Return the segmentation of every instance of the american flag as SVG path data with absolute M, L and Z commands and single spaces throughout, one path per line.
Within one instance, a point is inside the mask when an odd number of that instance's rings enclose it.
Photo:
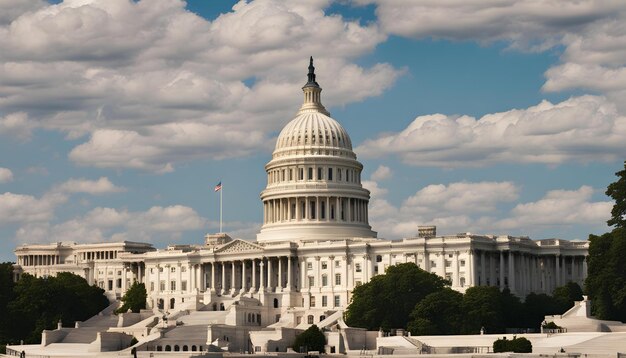
M 214 187 L 214 191 L 216 192 L 221 190 L 222 189 L 222 185 L 221 181 Z

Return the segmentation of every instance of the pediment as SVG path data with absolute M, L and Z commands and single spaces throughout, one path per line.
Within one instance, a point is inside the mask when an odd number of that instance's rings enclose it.
M 237 253 L 256 252 L 263 251 L 263 247 L 259 245 L 243 240 L 236 239 L 224 245 L 215 251 L 217 253 Z

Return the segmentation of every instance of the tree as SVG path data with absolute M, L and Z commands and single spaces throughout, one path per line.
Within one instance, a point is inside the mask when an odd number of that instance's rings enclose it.
M 408 323 L 407 328 L 413 335 L 439 335 L 460 334 L 463 322 L 464 315 L 462 310 L 463 298 L 462 294 L 449 288 L 445 288 L 428 295 L 416 305 L 410 316 L 412 320 Z
M 523 304 L 517 296 L 512 294 L 508 288 L 505 288 L 500 294 L 500 306 L 502 310 L 502 322 L 505 328 L 522 328 L 526 326 L 526 313 L 523 308 L 525 308 Z
M 560 314 L 559 306 L 553 297 L 545 294 L 540 294 L 530 293 L 526 298 L 524 302 L 525 322 L 526 327 L 538 329 L 544 320 L 546 315 Z
M 504 337 L 493 342 L 493 349 L 494 353 L 510 352 L 519 353 L 532 353 L 532 346 L 531 342 L 527 339 L 523 337 L 515 338 L 514 336 L 512 340 L 507 340 L 507 337 Z
M 146 307 L 147 292 L 144 283 L 134 282 L 122 298 L 122 300 L 124 303 L 115 313 L 122 313 L 126 312 L 130 309 L 132 312 L 137 313 L 142 309 L 145 309 Z
M 416 304 L 429 294 L 442 289 L 449 284 L 446 280 L 434 274 L 426 272 L 413 263 L 404 263 L 389 267 L 384 275 L 378 275 L 372 278 L 368 283 L 358 286 L 353 290 L 351 302 L 346 311 L 345 320 L 348 325 L 355 327 L 360 327 L 372 330 L 398 328 L 406 328 L 410 315 Z
M 316 325 L 312 325 L 306 330 L 300 334 L 296 336 L 294 343 L 292 347 L 296 352 L 301 352 L 302 348 L 305 352 L 312 351 L 316 351 L 323 352 L 326 341 L 324 334 L 322 333 Z
M 614 226 L 617 228 L 626 228 L 626 160 L 624 163 L 624 169 L 614 174 L 619 178 L 619 179 L 608 186 L 606 191 L 606 195 L 610 196 L 615 202 L 611 212 L 612 216 L 606 223 L 610 226 Z
M 489 286 L 475 286 L 467 289 L 463 298 L 463 311 L 465 314 L 465 320 L 462 331 L 466 334 L 478 334 L 483 327 L 489 333 L 499 333 L 505 330 L 504 316 L 502 307 L 501 294 L 497 287 Z
M 583 299 L 583 292 L 580 286 L 577 283 L 569 281 L 566 285 L 557 287 L 553 293 L 553 297 L 555 302 L 558 306 L 558 311 L 554 314 L 563 314 L 568 310 L 573 307 L 574 303 Z
M 14 285 L 13 278 L 13 264 L 8 262 L 0 263 L 0 312 L 8 312 L 7 308 L 9 303 L 13 298 Z M 6 314 L 0 314 L 0 344 L 8 342 L 11 336 L 11 318 Z
M 586 289 L 592 300 L 592 308 L 594 315 L 601 319 L 626 321 L 626 260 L 622 260 L 626 252 L 626 228 L 616 228 L 612 232 L 597 236 L 593 235 L 589 236 L 588 274 L 585 284 Z

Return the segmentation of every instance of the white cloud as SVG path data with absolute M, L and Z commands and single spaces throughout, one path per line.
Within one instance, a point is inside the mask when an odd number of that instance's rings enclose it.
M 134 2 L 126 0 L 94 0 L 90 1 L 68 1 L 11 17 L 12 21 L 0 26 L 0 106 L 4 113 L 20 114 L 0 121 L 0 134 L 19 131 L 24 137 L 34 128 L 61 131 L 70 139 L 90 138 L 71 152 L 70 158 L 79 164 L 100 167 L 129 168 L 161 172 L 171 170 L 176 163 L 197 158 L 225 158 L 248 155 L 266 146 L 272 134 L 292 117 L 300 99 L 298 92 L 304 82 L 308 56 L 315 55 L 319 83 L 324 87 L 324 101 L 327 106 L 340 105 L 378 95 L 391 86 L 402 71 L 382 62 L 365 69 L 352 63 L 353 59 L 371 51 L 386 38 L 377 26 L 348 21 L 337 15 L 326 16 L 323 11 L 329 2 L 286 2 L 275 0 L 239 1 L 230 12 L 208 21 L 186 10 L 182 1 L 160 0 Z M 360 83 L 356 91 L 352 83 Z
M 0 184 L 3 183 L 7 183 L 12 181 L 14 177 L 13 174 L 13 173 L 10 169 L 6 168 L 0 167 Z
M 0 135 L 5 135 L 8 137 L 16 137 L 22 140 L 30 139 L 32 132 L 32 130 L 35 126 L 35 124 L 28 120 L 28 115 L 24 112 L 18 112 L 9 114 L 4 117 L 0 117 Z M 2 100 L 0 97 L 0 103 Z
M 37 222 L 49 220 L 53 217 L 55 207 L 68 199 L 64 195 L 51 193 L 38 198 L 30 195 L 15 194 L 8 192 L 0 194 L 0 223 L 14 223 Z
M 392 170 L 388 167 L 383 165 L 379 165 L 379 167 L 373 172 L 371 176 L 371 180 L 376 181 L 380 181 L 385 180 L 391 177 L 393 173 L 392 174 Z
M 56 224 L 52 224 L 48 222 L 28 224 L 19 228 L 16 233 L 16 240 L 20 242 L 51 242 L 60 241 L 93 242 L 129 240 L 154 242 L 165 241 L 178 238 L 186 231 L 200 229 L 205 226 L 206 220 L 198 215 L 196 211 L 191 208 L 180 205 L 175 205 L 166 207 L 155 206 L 145 211 L 132 212 L 127 210 L 119 210 L 112 208 L 96 207 L 82 217 L 78 217 Z
M 582 186 L 576 190 L 556 190 L 550 191 L 542 198 L 534 202 L 519 204 L 511 211 L 511 217 L 503 220 L 496 224 L 499 227 L 507 229 L 514 228 L 518 229 L 520 228 L 536 226 L 548 226 L 570 224 L 588 224 L 596 226 L 600 225 L 610 218 L 610 214 L 614 203 L 609 201 L 592 202 L 593 188 L 586 186 Z
M 102 177 L 97 180 L 89 180 L 84 178 L 78 179 L 71 179 L 63 183 L 55 189 L 59 191 L 69 193 L 86 193 L 94 195 L 99 195 L 109 193 L 117 193 L 126 191 L 126 188 L 115 186 L 107 177 Z
M 469 116 L 449 116 L 438 114 L 417 117 L 407 128 L 400 132 L 381 135 L 378 139 L 367 140 L 355 150 L 363 156 L 373 157 L 388 154 L 398 155 L 408 164 L 418 166 L 438 166 L 442 167 L 475 166 L 504 162 L 559 164 L 568 161 L 588 162 L 598 160 L 605 161 L 621 159 L 626 149 L 626 117 L 619 114 L 615 106 L 603 97 L 586 95 L 572 98 L 556 104 L 545 101 L 532 107 L 485 115 L 479 119 Z
M 604 201 L 593 201 L 592 196 L 594 190 L 588 186 L 583 186 L 577 190 L 555 190 L 547 192 L 544 197 L 534 202 L 518 203 L 520 196 L 520 187 L 511 182 L 457 182 L 446 185 L 440 184 L 429 185 L 421 189 L 398 206 L 389 203 L 384 197 L 374 196 L 370 202 L 369 218 L 373 229 L 379 231 L 379 237 L 390 238 L 411 237 L 416 236 L 418 225 L 436 225 L 440 234 L 451 234 L 461 232 L 471 232 L 481 234 L 503 234 L 530 235 L 542 232 L 547 227 L 559 230 L 566 230 L 581 225 L 602 229 L 606 229 L 605 223 L 609 216 L 613 203 Z

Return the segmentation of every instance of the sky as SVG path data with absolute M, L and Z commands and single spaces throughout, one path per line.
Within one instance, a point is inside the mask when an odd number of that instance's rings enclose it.
M 152 242 L 158 248 L 169 244 L 202 243 L 205 234 L 219 231 L 219 195 L 212 190 L 219 181 L 223 183 L 224 231 L 235 237 L 254 240 L 263 216 L 259 194 L 266 184 L 265 164 L 269 161 L 279 131 L 293 118 L 301 103 L 309 56 L 313 56 L 324 105 L 349 132 L 358 159 L 364 164 L 363 185 L 371 191 L 370 223 L 380 238 L 395 240 L 416 235 L 418 225 L 437 225 L 438 234 L 475 233 L 579 240 L 608 231 L 607 223 L 613 203 L 604 193 L 626 160 L 626 2 L 610 0 L 551 1 L 525 0 L 414 1 L 342 0 L 175 1 L 77 0 L 48 2 L 40 0 L 0 0 L 0 261 L 13 261 L 15 246 L 25 243 L 128 241 Z

